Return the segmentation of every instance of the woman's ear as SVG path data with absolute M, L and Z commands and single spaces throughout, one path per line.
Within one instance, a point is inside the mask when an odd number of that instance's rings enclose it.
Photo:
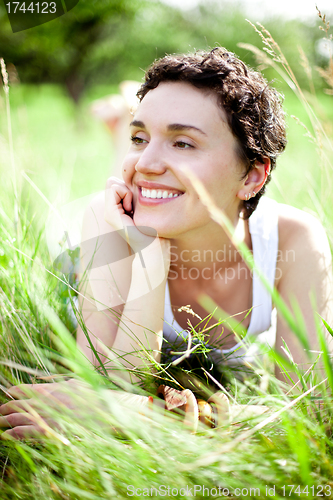
M 264 164 L 256 160 L 254 165 L 250 172 L 248 173 L 243 186 L 239 192 L 238 195 L 240 199 L 247 200 L 253 197 L 258 193 L 265 183 L 270 172 L 270 160 L 268 157 L 264 157 Z

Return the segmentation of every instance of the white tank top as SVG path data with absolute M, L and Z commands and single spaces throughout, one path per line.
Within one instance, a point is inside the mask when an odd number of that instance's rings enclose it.
M 245 363 L 252 363 L 262 355 L 266 349 L 274 346 L 276 335 L 276 310 L 272 310 L 272 300 L 256 273 L 253 274 L 253 299 L 250 323 L 245 337 L 231 349 L 219 349 L 215 348 L 210 351 L 210 356 L 216 364 L 223 363 L 230 365 L 237 365 Z M 249 219 L 249 231 L 251 236 L 254 261 L 265 276 L 271 286 L 274 286 L 278 247 L 278 219 L 277 202 L 263 196 L 260 201 L 257 208 Z M 168 281 L 166 287 L 163 335 L 165 340 L 171 343 L 186 340 L 188 334 L 187 330 L 182 329 L 173 316 L 170 299 Z

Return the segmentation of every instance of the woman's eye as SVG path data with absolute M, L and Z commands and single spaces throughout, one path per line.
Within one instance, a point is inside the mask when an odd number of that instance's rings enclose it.
M 147 142 L 146 140 L 137 136 L 131 136 L 130 139 L 133 144 L 138 144 L 136 145 L 142 144 Z
M 182 149 L 193 148 L 193 146 L 183 141 L 177 141 L 175 144 L 178 148 Z

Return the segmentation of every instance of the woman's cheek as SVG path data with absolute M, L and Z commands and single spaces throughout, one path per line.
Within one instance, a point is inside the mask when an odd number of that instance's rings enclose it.
M 135 168 L 133 162 L 129 160 L 131 159 L 126 157 L 123 163 L 122 168 L 122 176 L 124 181 L 129 188 L 132 184 L 132 180 L 135 173 Z
M 124 165 L 123 164 L 122 171 L 122 177 L 124 181 L 126 184 L 127 186 L 129 183 L 129 179 L 130 177 L 128 171 L 128 167 L 127 167 Z

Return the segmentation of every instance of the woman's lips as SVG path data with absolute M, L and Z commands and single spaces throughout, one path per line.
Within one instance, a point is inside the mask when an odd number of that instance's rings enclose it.
M 183 193 L 183 191 L 172 186 L 162 184 L 155 181 L 150 181 L 142 179 L 134 183 L 140 188 L 144 188 L 150 190 L 166 190 L 170 192 L 177 193 Z

